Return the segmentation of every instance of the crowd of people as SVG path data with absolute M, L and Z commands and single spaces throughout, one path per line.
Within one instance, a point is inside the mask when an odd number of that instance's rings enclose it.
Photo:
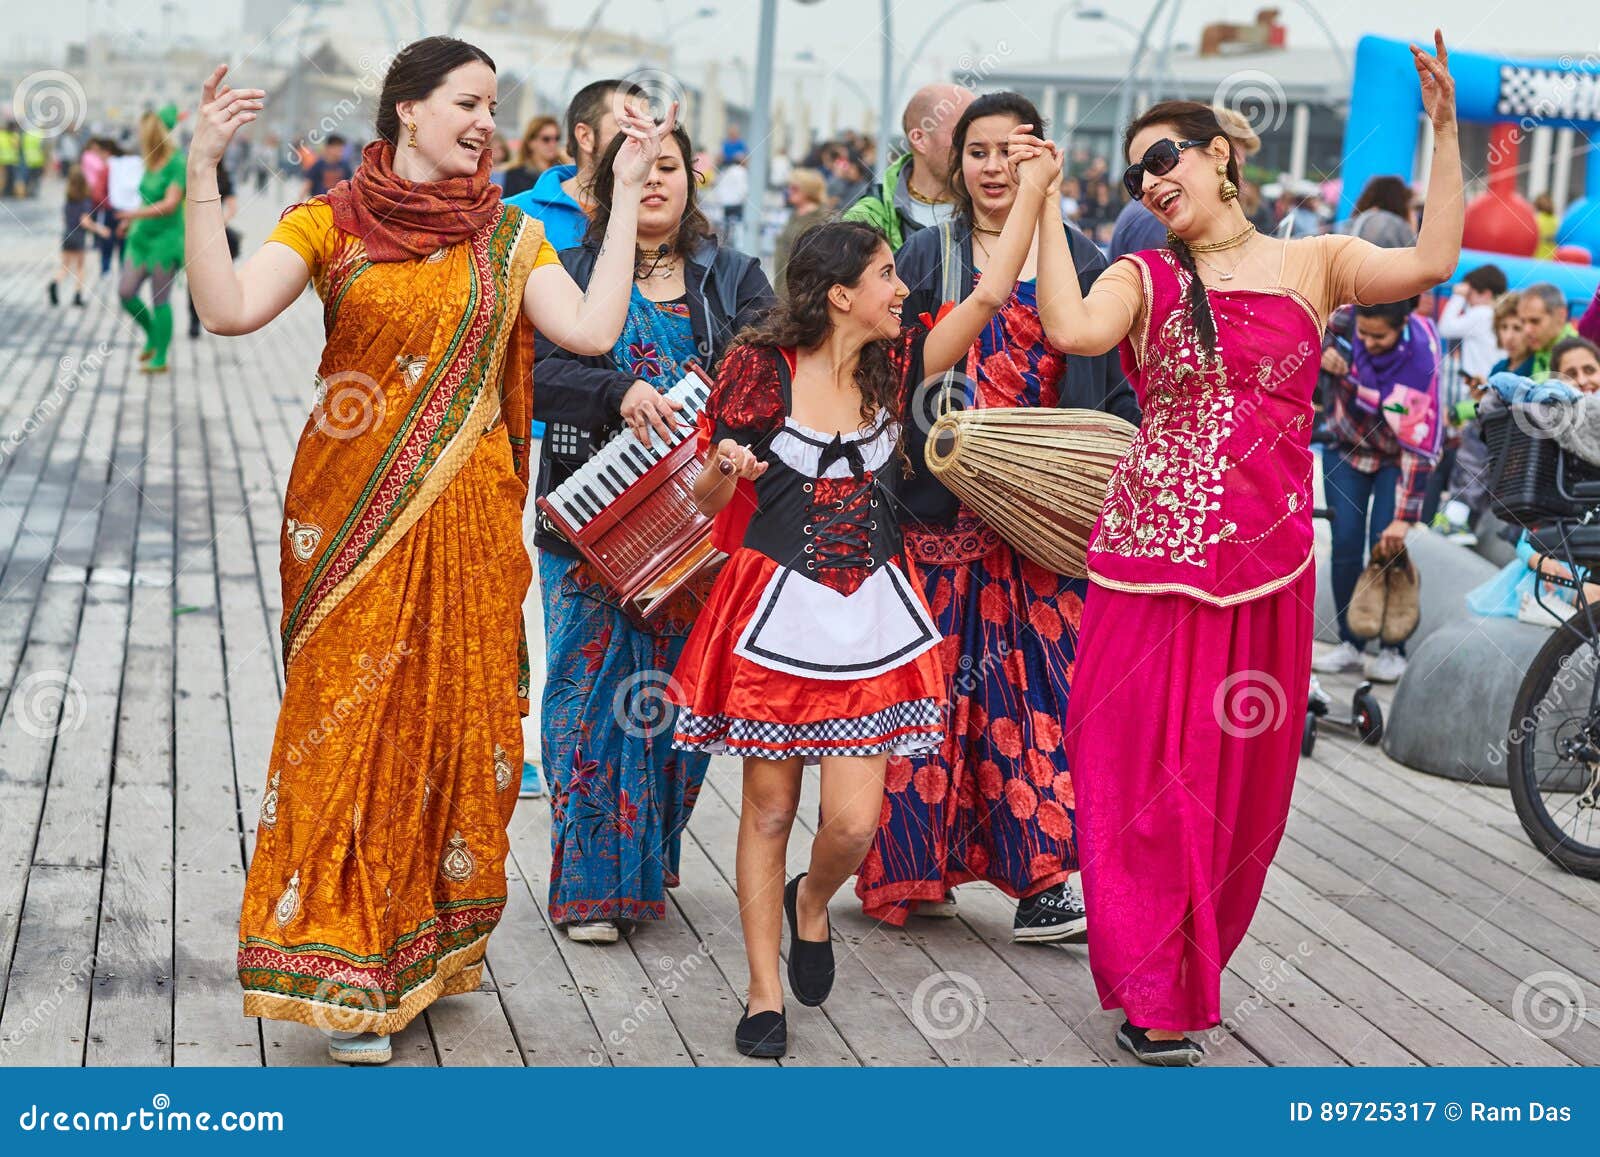
M 1221 973 L 1246 932 L 1288 815 L 1300 727 L 1229 727 L 1222 704 L 1241 679 L 1268 679 L 1303 716 L 1312 662 L 1314 436 L 1322 443 L 1342 635 L 1338 670 L 1366 661 L 1342 614 L 1368 550 L 1397 549 L 1435 504 L 1455 534 L 1475 519 L 1473 415 L 1440 394 L 1446 351 L 1473 392 L 1491 388 L 1498 368 L 1595 387 L 1595 346 L 1566 332 L 1566 304 L 1536 285 L 1511 296 L 1498 269 L 1474 271 L 1435 321 L 1419 302 L 1455 272 L 1462 229 L 1461 170 L 1446 49 L 1412 50 L 1435 140 L 1427 212 L 1418 220 L 1403 180 L 1377 181 L 1336 229 L 1305 186 L 1259 189 L 1245 175 L 1260 140 L 1233 110 L 1180 100 L 1155 104 L 1127 127 L 1119 183 L 1105 159 L 1061 152 L 1043 113 L 1021 94 L 928 85 L 903 110 L 904 153 L 880 169 L 870 141 L 848 134 L 773 174 L 792 212 L 769 267 L 736 244 L 749 184 L 739 127 L 709 151 L 623 79 L 586 84 L 559 117 L 535 117 L 512 148 L 495 132 L 496 65 L 476 46 L 435 36 L 400 51 L 384 81 L 374 138 L 359 149 L 335 136 L 300 154 L 296 203 L 242 264 L 231 229 L 229 159 L 266 100 L 217 71 L 205 84 L 186 155 L 175 146 L 176 109 L 141 123 L 139 205 L 107 217 L 89 148 L 68 194 L 65 230 L 125 242 L 120 296 L 147 340 L 147 370 L 166 366 L 173 276 L 183 266 L 203 328 L 235 336 L 265 327 L 310 285 L 326 306 L 327 346 L 284 500 L 284 691 L 241 916 L 239 971 L 247 1013 L 332 1028 L 331 1055 L 350 1064 L 387 1061 L 391 1036 L 436 999 L 478 987 L 486 941 L 505 909 L 506 825 L 534 761 L 549 783 L 549 919 L 573 941 L 602 946 L 670 915 L 681 841 L 713 754 L 743 760 L 736 881 L 750 983 L 733 1039 L 745 1055 L 786 1054 L 787 999 L 821 1005 L 835 980 L 829 906 L 851 877 L 862 911 L 893 926 L 956 915 L 963 885 L 983 880 L 1012 898 L 1016 942 L 1085 944 L 1101 1004 L 1124 1014 L 1116 1042 L 1146 1064 L 1199 1064 L 1199 1032 L 1220 1022 Z M 958 407 L 1099 410 L 1135 429 L 1087 548 L 1087 578 L 1049 571 L 964 504 L 927 467 L 910 396 L 940 379 Z M 522 515 L 623 437 L 643 448 L 679 436 L 685 404 L 668 394 L 694 363 L 715 376 L 708 402 L 690 420 L 702 466 L 692 494 L 726 560 L 641 620 L 543 514 L 528 557 Z M 785 878 L 805 766 L 820 765 L 821 807 L 806 872 Z M 359 438 L 324 421 L 348 389 L 381 391 Z M 545 670 L 531 672 L 520 607 L 533 580 L 543 607 Z M 540 699 L 540 757 L 526 761 L 519 719 Z M 1398 676 L 1399 648 L 1372 657 L 1374 676 Z M 644 683 L 659 693 L 649 722 L 630 707 Z

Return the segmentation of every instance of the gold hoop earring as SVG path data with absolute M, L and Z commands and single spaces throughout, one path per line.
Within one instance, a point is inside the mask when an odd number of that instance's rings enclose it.
M 1220 197 L 1223 202 L 1228 202 L 1236 199 L 1239 194 L 1238 188 L 1227 175 L 1227 163 L 1219 163 L 1216 170 L 1220 179 L 1219 190 Z
M 414 149 L 418 147 L 416 132 L 418 128 L 414 122 L 408 125 L 408 134 L 409 132 L 408 146 Z

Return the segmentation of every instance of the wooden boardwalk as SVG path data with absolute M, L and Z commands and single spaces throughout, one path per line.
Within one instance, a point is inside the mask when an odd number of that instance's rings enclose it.
M 310 400 L 321 315 L 309 296 L 260 335 L 177 341 L 174 373 L 149 379 L 135 371 L 136 346 L 105 283 L 89 309 L 48 308 L 42 286 L 54 261 L 59 190 L 37 205 L 0 204 L 0 850 L 0 1065 L 326 1065 L 322 1036 L 304 1027 L 243 1019 L 234 974 L 236 920 L 280 691 L 278 561 L 282 486 Z M 1600 1064 L 1600 888 L 1545 864 L 1519 831 L 1507 794 L 1419 775 L 1326 734 L 1301 770 L 1292 822 L 1249 938 L 1232 963 L 1222 995 L 1232 1029 L 1211 1036 L 1212 1063 L 1235 1065 Z M 732 880 L 738 768 L 716 764 L 692 820 L 668 920 L 608 949 L 569 944 L 544 918 L 548 803 L 523 801 L 513 821 L 511 899 L 480 991 L 440 1002 L 395 1039 L 397 1065 L 674 1065 L 742 1063 L 730 1044 L 745 979 Z M 793 1009 L 789 1065 L 1127 1064 L 1110 1039 L 1118 1018 L 1097 1009 L 1083 949 L 1010 944 L 1011 903 L 991 888 L 967 886 L 956 921 L 915 920 L 903 931 L 873 925 L 844 897 L 833 906 L 841 977 L 825 1010 Z M 243 214 L 250 243 L 264 236 L 275 206 L 261 202 Z M 815 779 L 800 815 L 815 816 Z

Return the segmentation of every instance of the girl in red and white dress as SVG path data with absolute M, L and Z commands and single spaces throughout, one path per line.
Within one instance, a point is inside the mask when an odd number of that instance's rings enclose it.
M 889 486 L 902 472 L 901 415 L 915 386 L 955 365 L 1010 294 L 1060 162 L 1054 148 L 1020 126 L 1007 145 L 1027 191 L 995 246 L 996 261 L 979 290 L 928 327 L 902 324 L 899 310 L 907 292 L 882 235 L 861 224 L 833 221 L 802 234 L 787 267 L 787 298 L 765 324 L 741 336 L 726 356 L 700 426 L 707 462 L 694 491 L 701 510 L 718 515 L 717 542 L 732 552 L 682 654 L 673 682 L 679 748 L 743 756 L 743 800 L 737 854 L 737 884 L 750 973 L 748 1005 L 735 1033 L 736 1048 L 745 1055 L 780 1057 L 788 1044 L 778 957 L 785 913 L 790 931 L 789 984 L 801 1004 L 820 1005 L 831 989 L 834 973 L 827 905 L 867 853 L 880 820 L 887 758 L 936 748 L 943 736 L 943 677 L 937 648 L 941 639 L 915 576 L 908 575 Z M 782 885 L 787 842 L 800 795 L 801 769 L 808 762 L 821 764 L 821 817 L 807 872 Z

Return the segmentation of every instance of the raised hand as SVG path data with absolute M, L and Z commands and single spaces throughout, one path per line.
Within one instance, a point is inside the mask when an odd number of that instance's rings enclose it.
M 1456 122 L 1455 87 L 1448 68 L 1448 53 L 1441 31 L 1436 28 L 1434 33 L 1435 51 L 1431 55 L 1414 44 L 1410 46 L 1421 87 L 1423 104 L 1435 131 L 1453 128 Z
M 190 161 L 198 167 L 215 167 L 221 160 L 228 145 L 241 127 L 254 120 L 264 105 L 265 91 L 260 89 L 233 89 L 222 82 L 228 70 L 226 65 L 220 65 L 203 84 L 200 109 L 189 151 Z
M 1033 134 L 1031 125 L 1018 125 L 1008 137 L 1006 148 L 1007 161 L 1019 186 L 1031 188 L 1048 194 L 1052 184 L 1059 181 L 1061 162 L 1059 153 L 1053 142 L 1044 140 Z
M 678 108 L 678 102 L 672 102 L 663 121 L 658 124 L 649 116 L 626 110 L 617 115 L 618 128 L 627 138 L 619 149 L 612 169 L 618 185 L 633 188 L 642 188 L 661 149 L 662 140 L 674 130 Z

